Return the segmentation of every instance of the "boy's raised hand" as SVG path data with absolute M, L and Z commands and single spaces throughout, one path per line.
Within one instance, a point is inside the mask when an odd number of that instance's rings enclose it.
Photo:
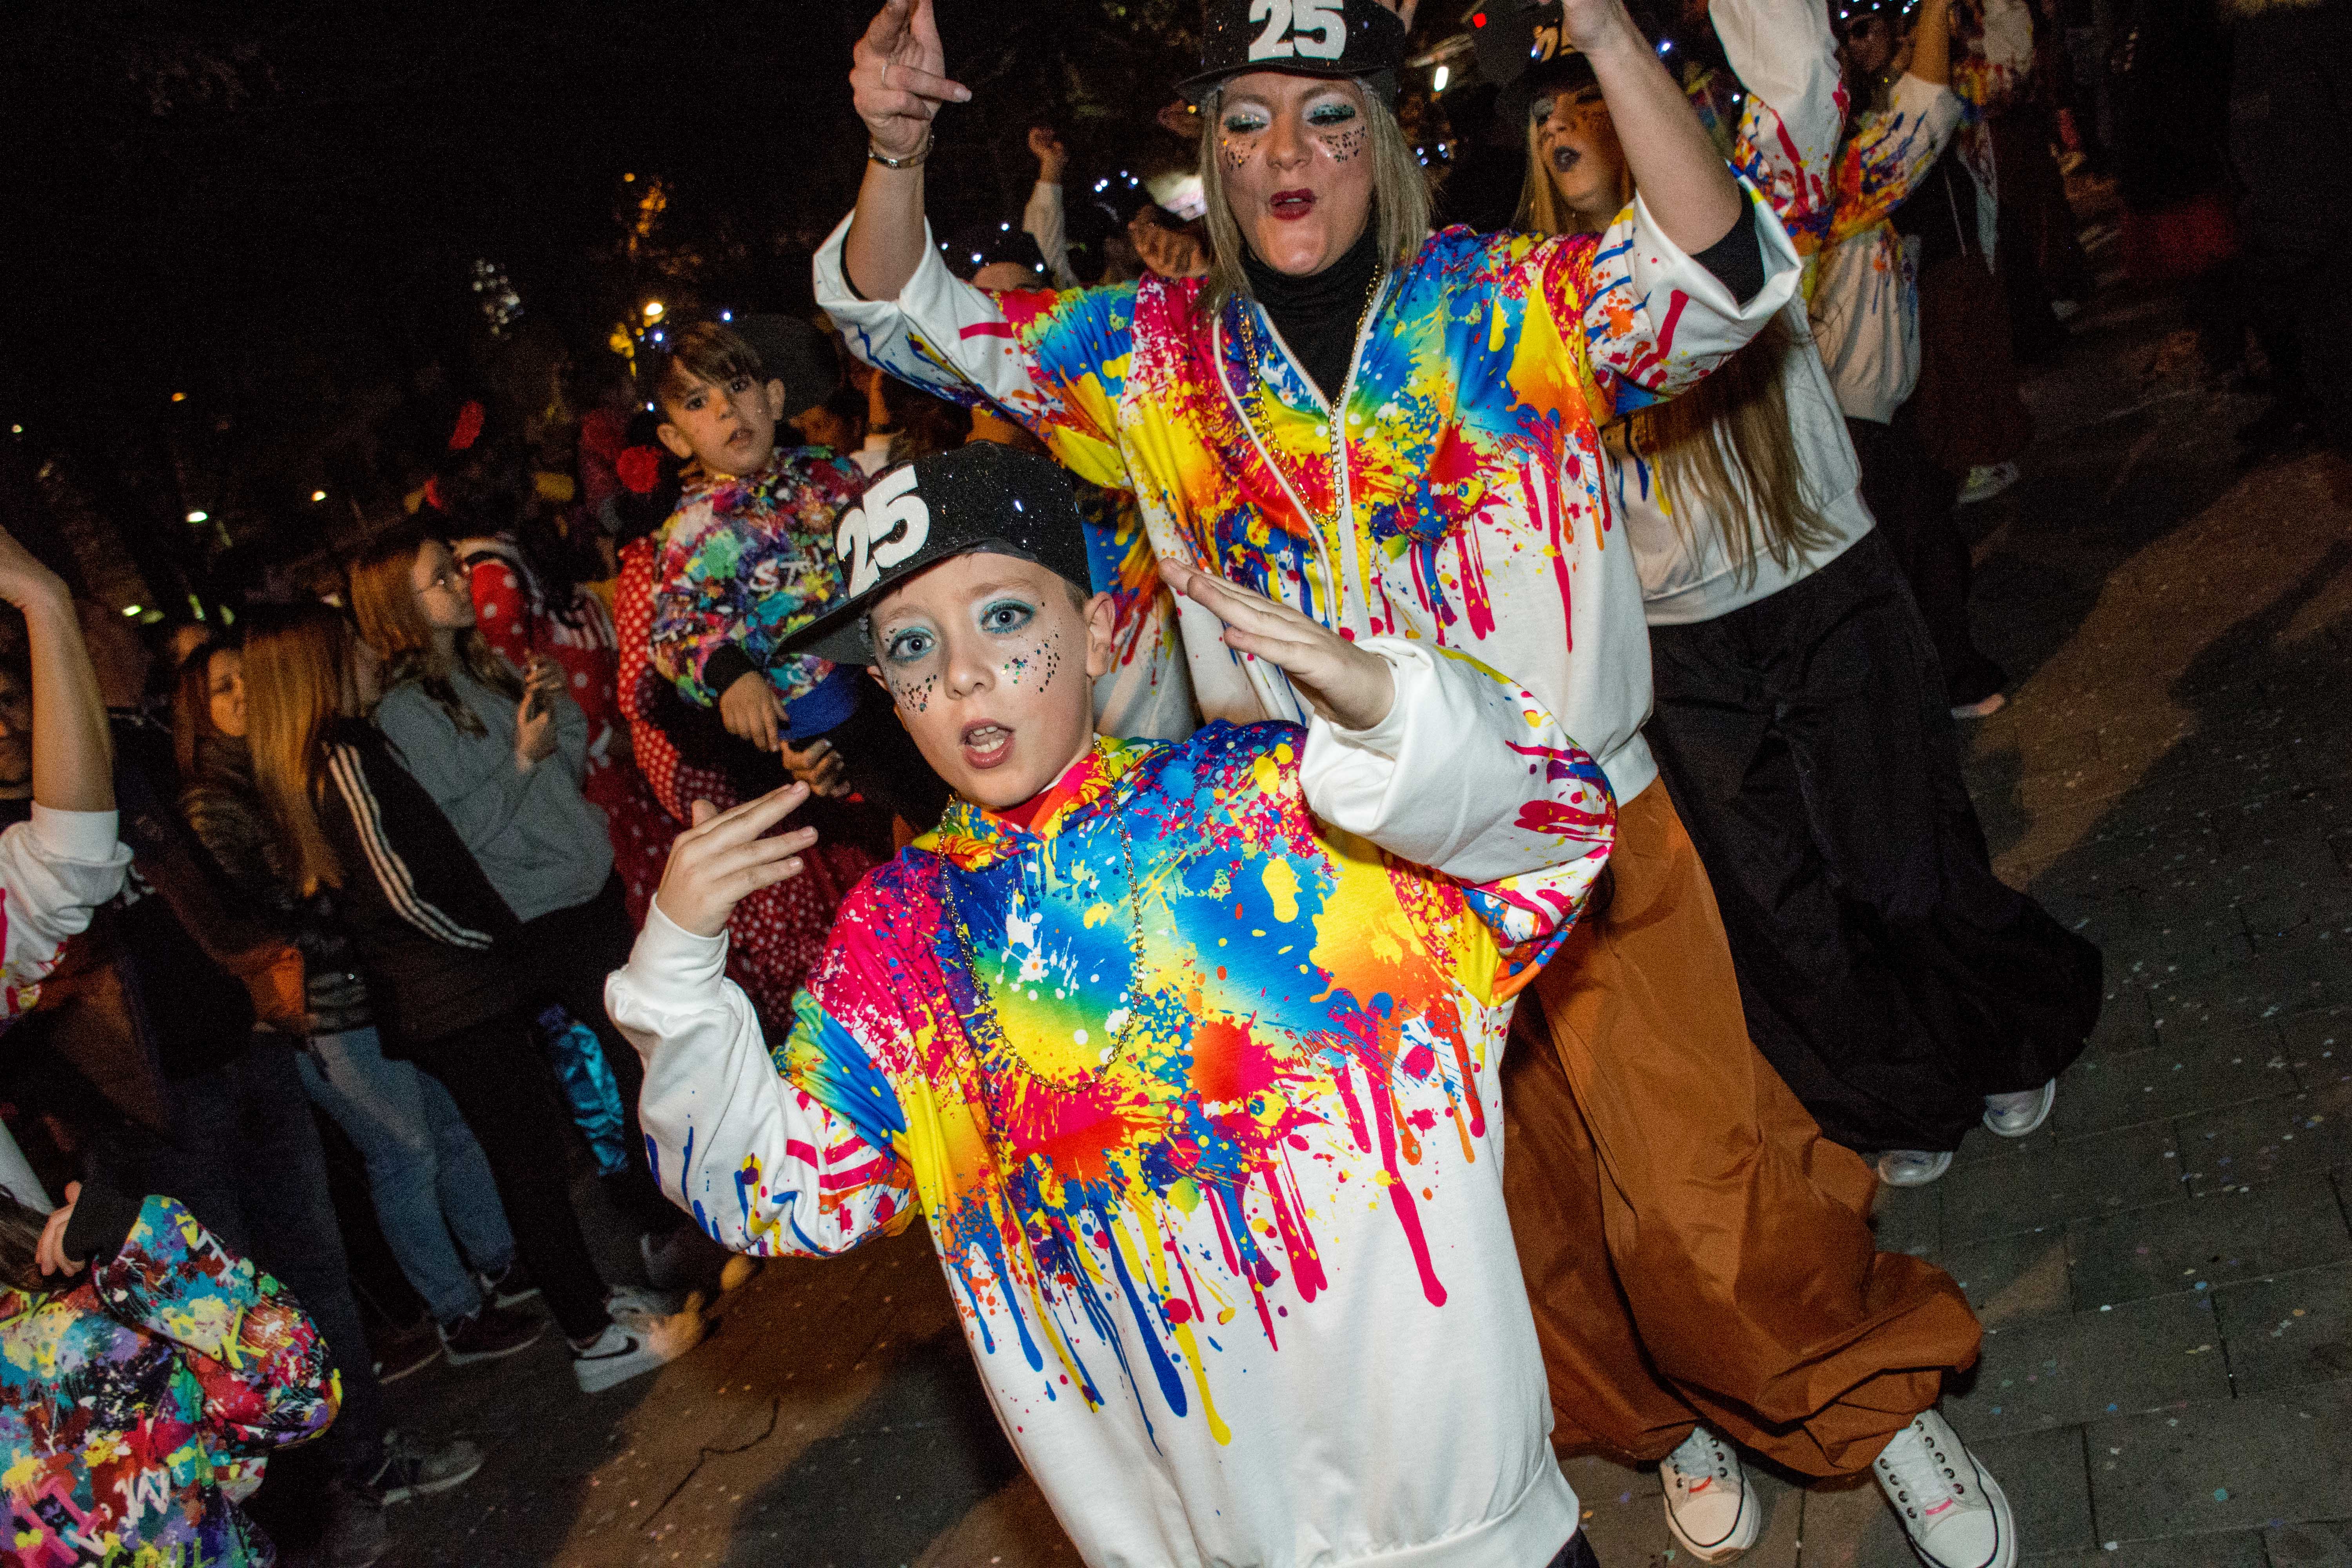
M 807 787 L 795 782 L 720 814 L 707 801 L 693 802 L 694 824 L 676 839 L 655 900 L 665 915 L 682 929 L 706 938 L 719 935 L 739 901 L 759 889 L 799 876 L 805 867 L 801 856 L 817 841 L 815 830 L 804 828 L 767 837 L 767 834 L 809 797 Z
M 856 110 L 867 125 L 874 148 L 893 158 L 911 157 L 923 147 L 939 104 L 969 101 L 970 89 L 945 77 L 944 54 L 930 0 L 888 0 L 855 47 L 850 78 Z
M 1394 678 L 1387 660 L 1360 647 L 1295 610 L 1223 579 L 1175 561 L 1163 560 L 1159 569 L 1171 589 L 1212 612 L 1224 624 L 1223 642 L 1237 651 L 1267 660 L 1282 669 L 1317 713 L 1340 729 L 1354 731 L 1369 730 L 1386 718 L 1394 703 Z

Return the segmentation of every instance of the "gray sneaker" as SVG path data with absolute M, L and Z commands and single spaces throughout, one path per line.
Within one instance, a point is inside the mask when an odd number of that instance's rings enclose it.
M 1888 1151 L 1879 1154 L 1876 1163 L 1879 1177 L 1885 1184 L 1900 1187 L 1922 1186 L 1938 1180 L 1950 1167 L 1954 1156 L 1950 1152 Z
M 486 1454 L 470 1440 L 457 1439 L 436 1447 L 426 1447 L 393 1430 L 384 1435 L 384 1460 L 365 1489 L 383 1504 L 394 1504 L 450 1489 L 471 1479 L 485 1464 Z
M 1998 1135 L 2010 1138 L 2024 1137 L 2038 1130 L 2047 1119 L 2053 1106 L 2056 1087 L 2054 1078 L 2038 1089 L 1985 1096 L 1983 1122 L 1987 1129 Z

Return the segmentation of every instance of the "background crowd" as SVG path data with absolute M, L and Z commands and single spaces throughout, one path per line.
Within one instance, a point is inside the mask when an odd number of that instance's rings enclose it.
M 785 618 L 825 593 L 782 537 L 852 505 L 887 467 L 981 440 L 1045 449 L 1026 427 L 858 363 L 822 313 L 674 312 L 647 304 L 618 343 L 417 376 L 386 420 L 389 484 L 328 542 L 277 526 L 218 551 L 184 615 L 110 604 L 35 512 L 65 506 L 66 479 L 9 489 L 8 526 L 54 569 L 0 544 L 0 594 L 24 612 L 0 653 L 0 822 L 56 834 L 59 813 L 115 812 L 128 868 L 58 956 L 16 969 L 19 902 L 9 905 L 13 1023 L 1 1055 L 3 1251 L 22 1241 L 0 1337 L 68 1262 L 93 1265 L 87 1312 L 232 1363 L 194 1330 L 208 1290 L 247 1302 L 251 1366 L 238 1389 L 185 1381 L 131 1400 L 147 1415 L 174 1401 L 217 1441 L 219 1465 L 174 1484 L 245 1497 L 253 1457 L 293 1440 L 251 1507 L 353 1566 L 386 1551 L 390 1505 L 468 1479 L 484 1460 L 465 1440 L 386 1428 L 380 1387 L 444 1360 L 457 1367 L 520 1352 L 557 1327 L 583 1391 L 608 1389 L 692 1348 L 703 1298 L 749 1277 L 664 1197 L 636 1121 L 641 1067 L 602 1001 L 697 800 L 728 808 L 798 776 L 818 786 L 806 874 L 747 898 L 730 921 L 729 969 L 778 1040 L 847 890 L 942 812 L 946 795 L 863 673 L 781 653 Z M 2061 171 L 2118 174 L 2127 266 L 2188 279 L 2213 368 L 2263 378 L 2273 406 L 2241 437 L 2251 457 L 2329 441 L 2352 457 L 2342 315 L 2308 305 L 2347 217 L 2290 190 L 2308 128 L 2333 114 L 2305 28 L 2341 27 L 2340 11 L 2239 2 L 2193 45 L 2126 16 L 2102 56 L 2066 7 L 1927 0 L 1917 10 L 1854 4 L 1837 17 L 1846 100 L 1883 142 L 1920 135 L 1821 205 L 1815 332 L 1868 514 L 1932 641 L 1933 706 L 1965 721 L 2000 708 L 2005 675 L 1970 639 L 1961 507 L 1999 493 L 2032 433 L 2016 367 L 2056 355 L 2092 282 Z M 1739 839 L 1738 788 L 1706 806 L 1726 769 L 1757 789 L 1740 736 L 1706 730 L 1727 637 L 1809 637 L 1748 615 L 1809 578 L 1766 538 L 1737 590 L 1702 571 L 1644 587 L 1659 682 L 1651 743 L 1718 889 L 1757 1043 L 1832 1137 L 1877 1154 L 1886 1181 L 1932 1180 L 1957 1133 L 1932 1128 L 1899 1150 L 1870 1110 L 1905 1091 L 1811 1058 L 1838 1022 L 1798 1011 L 1773 1026 L 1772 943 L 1738 889 L 1811 876 Z M 993 291 L 1202 275 L 1214 250 L 1190 195 L 1094 201 L 1057 133 L 1039 125 L 1022 139 L 1037 177 L 1018 209 L 950 231 L 939 247 L 952 271 Z M 1446 112 L 1458 135 L 1439 218 L 1549 234 L 1603 227 L 1628 193 L 1547 179 L 1573 96 L 1590 82 L 1565 66 Z M 1171 602 L 1131 496 L 1085 487 L 1094 582 L 1118 603 L 1118 666 L 1095 692 L 1105 733 L 1179 735 L 1194 714 Z M 1743 118 L 1741 77 L 1696 5 L 1657 26 L 1704 120 L 1731 153 Z M 58 750 L 37 726 L 75 704 L 104 713 L 111 805 L 43 772 Z M 1664 410 L 1617 436 L 1617 459 L 1639 471 L 1678 439 Z M 1776 752 L 1790 796 L 1864 764 Z M 1725 385 L 1714 417 L 1760 402 L 1787 430 L 1794 390 Z M 1780 525 L 1802 547 L 1836 535 L 1838 518 L 1806 507 Z M 590 1230 L 634 1238 L 626 1279 L 599 1268 Z M 224 1504 L 208 1543 L 253 1528 Z M 1851 1091 L 1857 1130 L 1832 1124 Z

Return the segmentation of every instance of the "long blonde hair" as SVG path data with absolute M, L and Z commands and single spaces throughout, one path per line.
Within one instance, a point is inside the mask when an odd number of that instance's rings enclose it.
M 1393 268 L 1410 261 L 1428 237 L 1433 201 L 1428 174 L 1412 152 L 1395 116 L 1368 82 L 1357 80 L 1370 132 L 1373 195 L 1370 222 L 1377 226 L 1377 242 L 1383 263 Z M 1213 90 L 1202 106 L 1200 162 L 1213 257 L 1202 298 L 1205 309 L 1214 312 L 1230 298 L 1250 298 L 1251 290 L 1241 261 L 1246 247 L 1225 189 L 1217 141 L 1223 90 Z
M 1677 396 L 1632 414 L 1623 435 L 1628 447 L 1653 468 L 1670 518 L 1686 548 L 1695 544 L 1693 519 L 1710 519 L 1737 559 L 1741 578 L 1752 584 L 1763 554 L 1786 570 L 1801 553 L 1826 547 L 1837 537 L 1809 493 L 1792 431 L 1782 375 L 1786 356 L 1801 351 L 1803 340 L 1783 312 L 1771 318 L 1748 343 L 1695 386 Z M 1528 127 L 1528 165 L 1514 227 L 1548 236 L 1574 231 L 1573 215 L 1559 197 L 1542 158 L 1539 131 L 1531 119 Z
M 350 682 L 352 630 L 343 617 L 322 605 L 256 605 L 248 616 L 243 652 L 247 685 L 247 741 L 257 786 L 287 858 L 290 878 L 303 897 L 342 884 L 343 869 L 321 826 L 316 804 L 324 776 L 326 728 L 340 714 Z
M 456 637 L 454 661 L 438 654 L 413 582 L 414 563 L 430 535 L 404 528 L 371 544 L 349 568 L 351 599 L 361 636 L 384 658 L 384 689 L 413 682 L 420 686 L 461 732 L 479 737 L 487 728 L 457 693 L 450 678 L 460 668 L 478 681 L 518 703 L 523 692 L 520 679 L 473 626 Z

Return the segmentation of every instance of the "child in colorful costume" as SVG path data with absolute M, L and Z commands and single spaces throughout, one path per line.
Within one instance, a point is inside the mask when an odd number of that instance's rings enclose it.
M 1235 653 L 1280 665 L 1312 705 L 1310 723 L 1210 724 L 1183 742 L 1119 742 L 1093 735 L 1086 685 L 1112 658 L 1112 603 L 1093 595 L 1069 484 L 1046 458 L 981 444 L 884 475 L 839 536 L 851 596 L 809 632 L 830 657 L 872 660 L 926 755 L 958 792 L 943 822 L 859 887 L 773 1060 L 741 995 L 721 980 L 725 911 L 738 894 L 787 874 L 813 835 L 758 838 L 801 799 L 797 786 L 684 834 L 631 963 L 608 984 L 609 1006 L 648 1062 L 643 1113 L 669 1192 L 721 1243 L 749 1252 L 833 1255 L 926 1213 L 994 1407 L 1087 1562 L 1128 1564 L 1291 1562 L 1526 1565 L 1584 1561 L 1574 1499 L 1549 1447 L 1544 1370 L 1503 1204 L 1496 1083 L 1511 997 L 1575 920 L 1613 837 L 1613 805 L 1601 773 L 1527 693 L 1463 657 L 1402 639 L 1348 640 L 1207 574 L 1167 568 L 1192 612 L 1220 616 Z

